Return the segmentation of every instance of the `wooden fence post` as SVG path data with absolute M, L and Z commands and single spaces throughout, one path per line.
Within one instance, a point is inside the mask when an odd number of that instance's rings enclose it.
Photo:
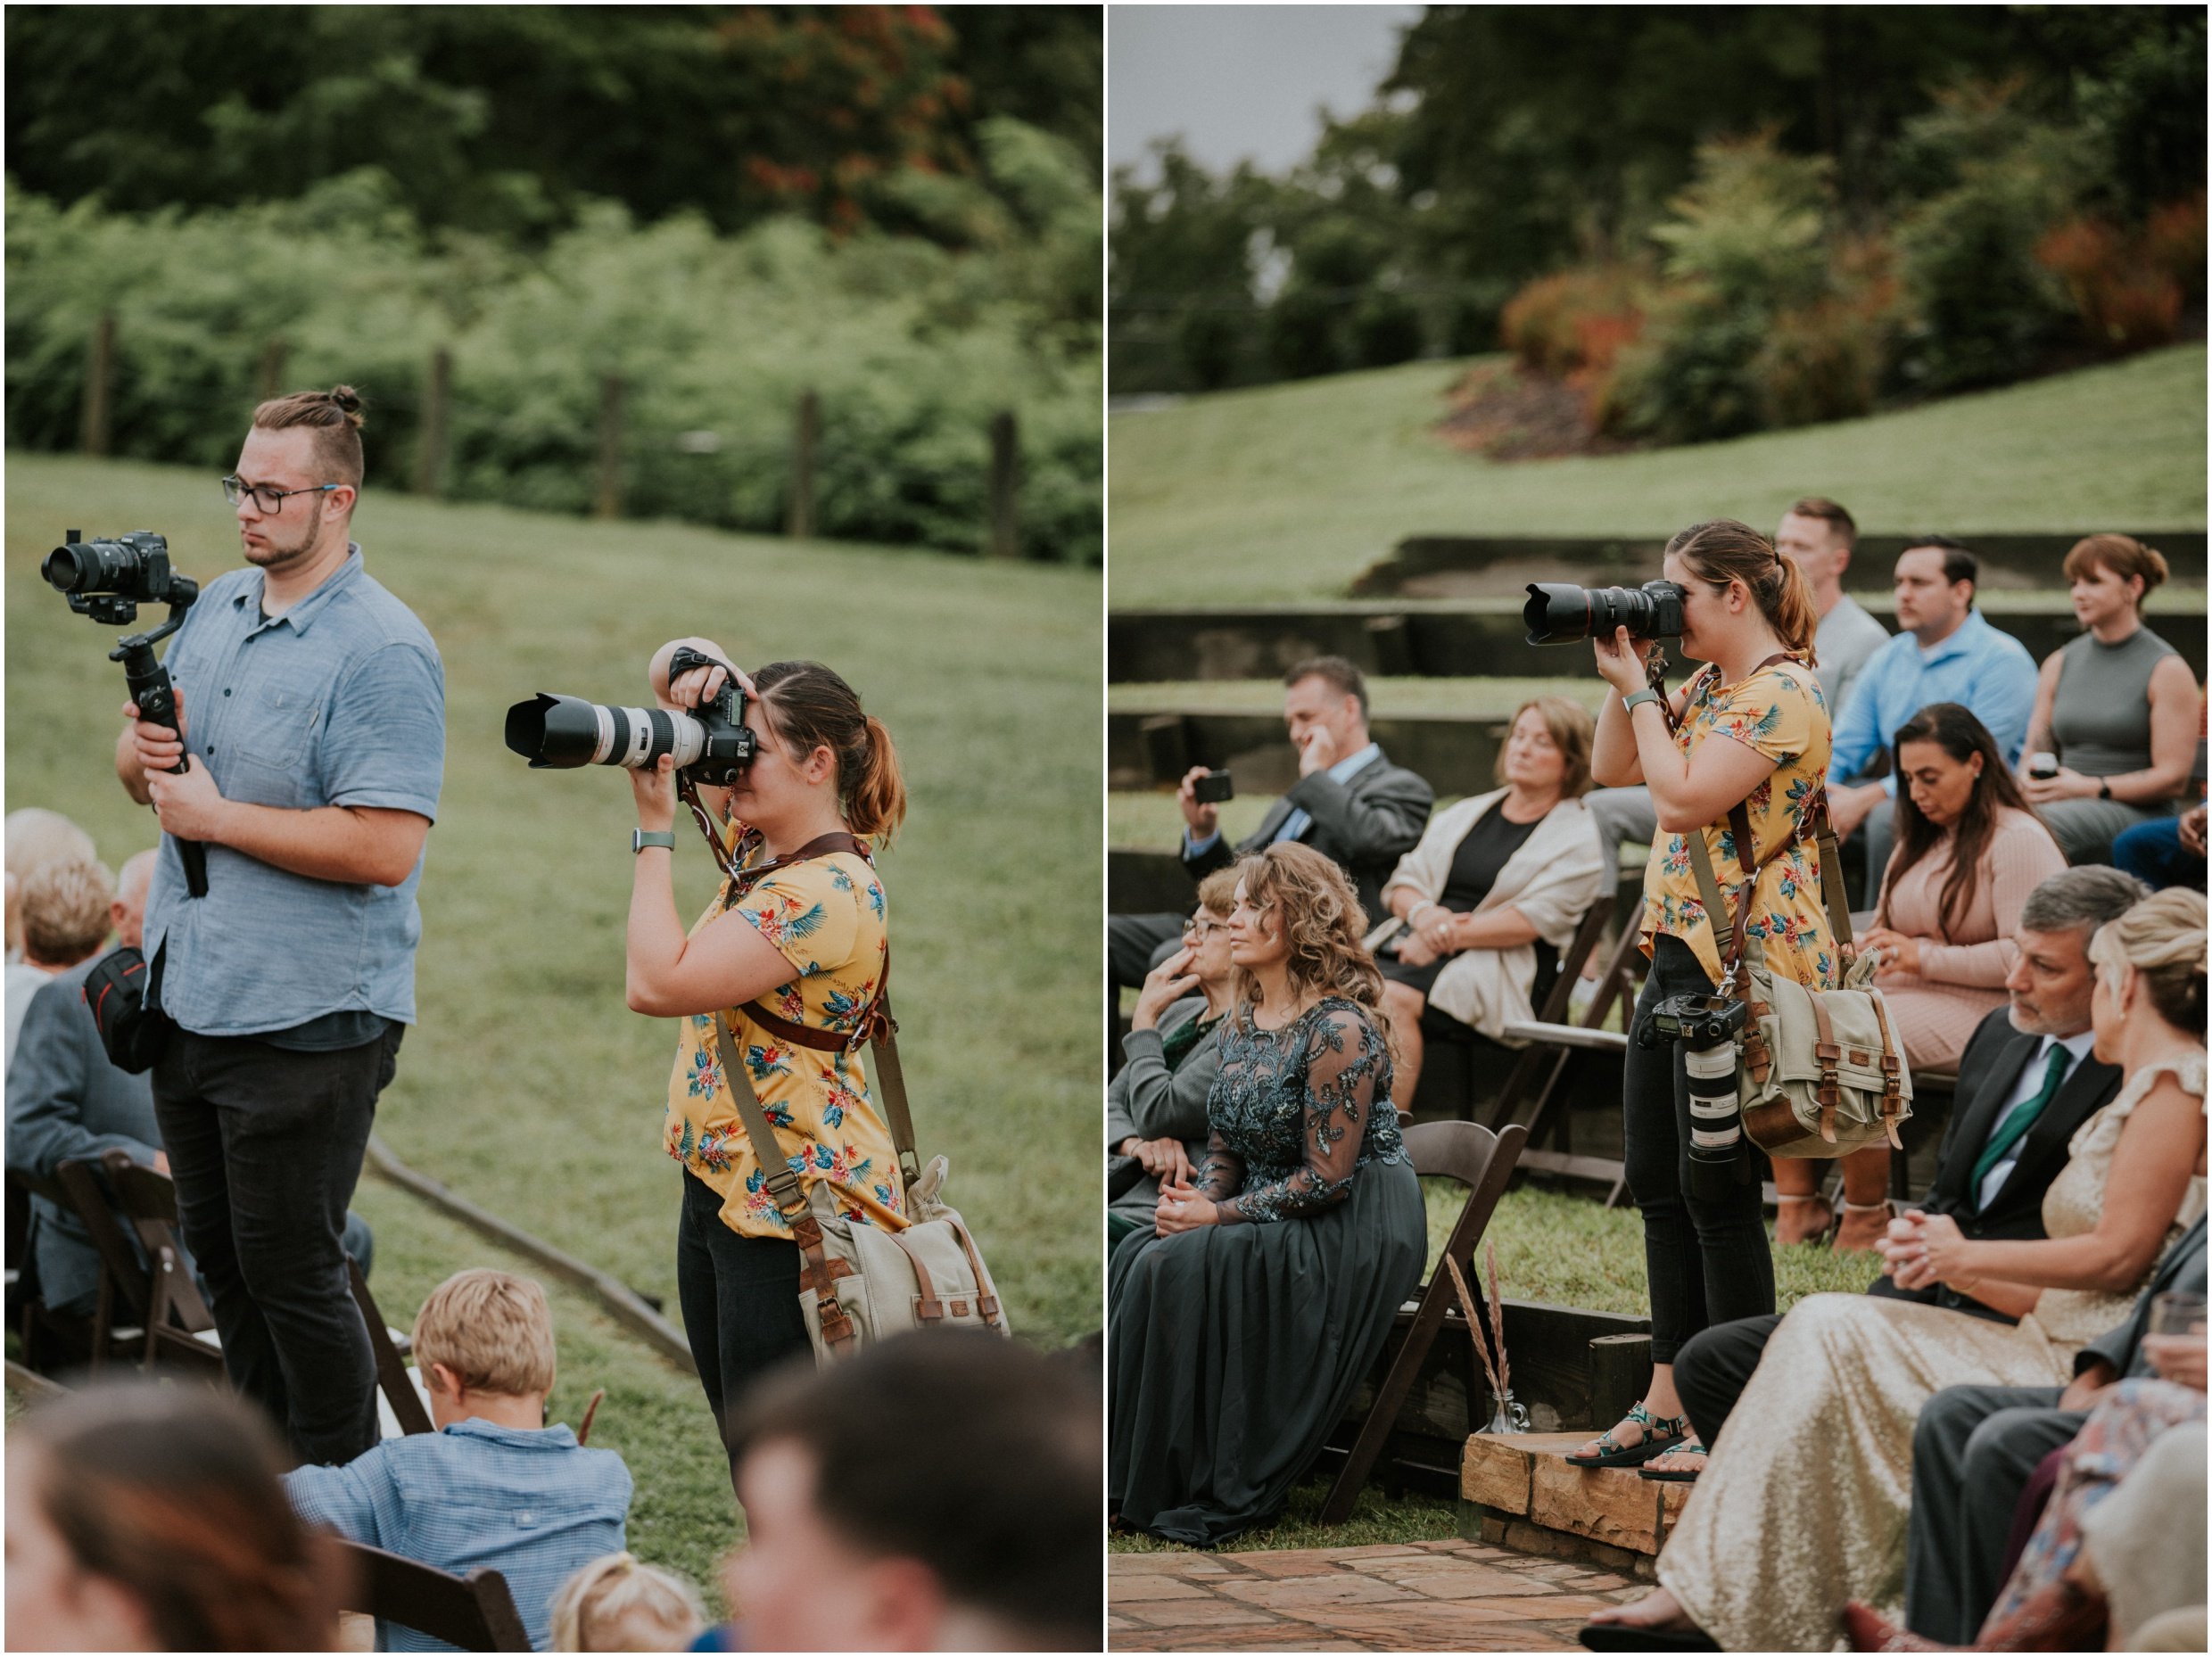
M 267 341 L 257 371 L 257 401 L 268 401 L 282 395 L 282 384 L 288 357 L 288 342 L 280 335 Z
M 435 499 L 441 495 L 446 458 L 450 381 L 450 353 L 445 347 L 433 350 L 424 399 L 418 438 L 415 492 Z
M 111 425 L 111 389 L 116 321 L 112 310 L 103 310 L 98 317 L 88 349 L 80 434 L 80 451 L 88 457 L 103 458 L 110 453 Z
M 620 375 L 610 374 L 603 376 L 598 437 L 597 477 L 594 515 L 604 520 L 621 516 L 623 491 L 622 464 L 624 383 Z
M 820 406 L 817 392 L 808 389 L 799 398 L 796 420 L 791 489 L 788 517 L 788 534 L 794 539 L 811 539 L 816 532 L 815 488 L 816 458 L 820 435 Z
M 1019 460 L 1016 421 L 1012 412 L 1002 412 L 993 417 L 990 427 L 991 458 L 988 488 L 989 515 L 987 549 L 989 556 L 1012 558 L 1020 556 L 1017 514 Z

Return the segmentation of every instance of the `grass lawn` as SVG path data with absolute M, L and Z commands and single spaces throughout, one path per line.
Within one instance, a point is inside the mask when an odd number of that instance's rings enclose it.
M 1096 572 L 821 542 L 805 546 L 668 523 L 599 523 L 486 507 L 451 507 L 372 491 L 356 524 L 375 574 L 423 617 L 445 659 L 449 717 L 444 793 L 423 883 L 418 1007 L 377 1127 L 400 1157 L 507 1218 L 675 1306 L 673 1243 L 680 1180 L 658 1140 L 674 1030 L 623 1006 L 623 934 L 631 880 L 629 787 L 613 772 L 532 773 L 500 741 L 505 706 L 541 689 L 638 704 L 648 655 L 667 637 L 705 632 L 747 662 L 813 655 L 843 672 L 897 739 L 913 805 L 905 833 L 881 860 L 896 948 L 905 1061 L 923 1153 L 951 1156 L 951 1196 L 975 1226 L 1021 1335 L 1059 1346 L 1101 1323 L 1098 1186 L 1101 586 Z M 7 805 L 58 808 L 87 827 L 111 866 L 153 841 L 153 823 L 114 783 L 110 762 L 124 684 L 105 654 L 117 631 L 70 614 L 36 570 L 63 529 L 163 532 L 178 568 L 205 581 L 238 563 L 231 521 L 211 474 L 12 454 L 7 474 Z M 568 1337 L 570 1375 L 583 1390 L 600 1356 L 628 1391 L 602 1412 L 608 1435 L 635 1435 L 635 1468 L 667 1487 L 640 1510 L 658 1555 L 703 1564 L 731 1533 L 727 1493 L 697 1384 L 654 1358 L 556 1292 Z M 406 1244 L 379 1265 L 377 1290 L 396 1323 L 446 1272 L 491 1257 L 485 1245 L 367 1182 L 362 1204 Z M 679 904 L 696 914 L 711 897 L 711 868 L 686 819 L 679 823 Z
M 1110 420 L 1111 599 L 1115 606 L 1283 603 L 1341 595 L 1351 579 L 1409 533 L 1663 534 L 1696 519 L 1727 515 L 1770 526 L 1794 498 L 1817 492 L 1846 501 L 1866 530 L 1889 533 L 1936 525 L 1958 532 L 2197 527 L 2205 524 L 2206 347 L 2177 346 L 2126 361 L 1867 418 L 1716 443 L 1603 458 L 1500 464 L 1456 452 L 1432 431 L 1465 362 L 1428 363 L 1193 398 L 1160 411 L 1117 415 Z

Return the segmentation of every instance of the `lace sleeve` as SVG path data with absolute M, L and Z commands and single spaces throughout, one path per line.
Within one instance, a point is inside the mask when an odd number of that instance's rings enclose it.
M 1220 1129 L 1215 1128 L 1209 1131 L 1207 1152 L 1193 1176 L 1193 1186 L 1202 1197 L 1220 1204 L 1234 1197 L 1242 1185 L 1244 1175 L 1244 1160 L 1229 1150 Z
M 1365 1018 L 1349 1010 L 1333 1012 L 1316 1023 L 1308 1050 L 1304 1166 L 1282 1180 L 1250 1188 L 1218 1208 L 1222 1223 L 1271 1222 L 1312 1215 L 1343 1201 L 1349 1195 L 1372 1109 L 1391 1109 L 1386 1092 L 1377 1096 L 1385 1070 L 1385 1048 L 1379 1030 Z

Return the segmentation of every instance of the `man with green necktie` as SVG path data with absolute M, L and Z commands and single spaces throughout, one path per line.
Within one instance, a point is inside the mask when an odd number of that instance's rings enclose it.
M 1967 1045 L 1934 1179 L 1922 1209 L 1951 1216 L 1968 1237 L 2011 1240 L 2043 1238 L 2043 1195 L 2066 1162 L 2075 1131 L 2117 1092 L 2122 1073 L 2093 1058 L 2090 1009 L 2095 975 L 2085 952 L 2093 932 L 2150 894 L 2142 883 L 2109 867 L 2089 865 L 2066 870 L 2040 884 L 2022 906 L 2017 936 L 2018 957 L 2006 983 L 2010 1002 L 1987 1015 Z M 1749 1379 L 1779 1317 L 1764 1316 L 1714 1325 L 1690 1340 L 1677 1355 L 1674 1379 L 1695 1433 L 1709 1447 Z M 2002 1322 L 2012 1319 L 1941 1283 L 1911 1290 L 1898 1287 L 1886 1265 L 1868 1291 Z

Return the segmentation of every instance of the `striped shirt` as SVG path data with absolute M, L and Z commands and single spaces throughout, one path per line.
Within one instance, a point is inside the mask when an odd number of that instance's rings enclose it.
M 626 1547 L 625 1523 L 633 1488 L 631 1476 L 616 1453 L 582 1447 L 566 1424 L 537 1430 L 510 1429 L 472 1417 L 434 1432 L 387 1439 L 344 1466 L 304 1466 L 284 1475 L 290 1499 L 302 1518 L 343 1537 L 458 1575 L 481 1566 L 502 1572 L 535 1649 L 549 1647 L 551 1603 L 565 1580 L 582 1565 Z M 377 1650 L 441 1651 L 458 1649 L 402 1627 L 379 1620 Z

